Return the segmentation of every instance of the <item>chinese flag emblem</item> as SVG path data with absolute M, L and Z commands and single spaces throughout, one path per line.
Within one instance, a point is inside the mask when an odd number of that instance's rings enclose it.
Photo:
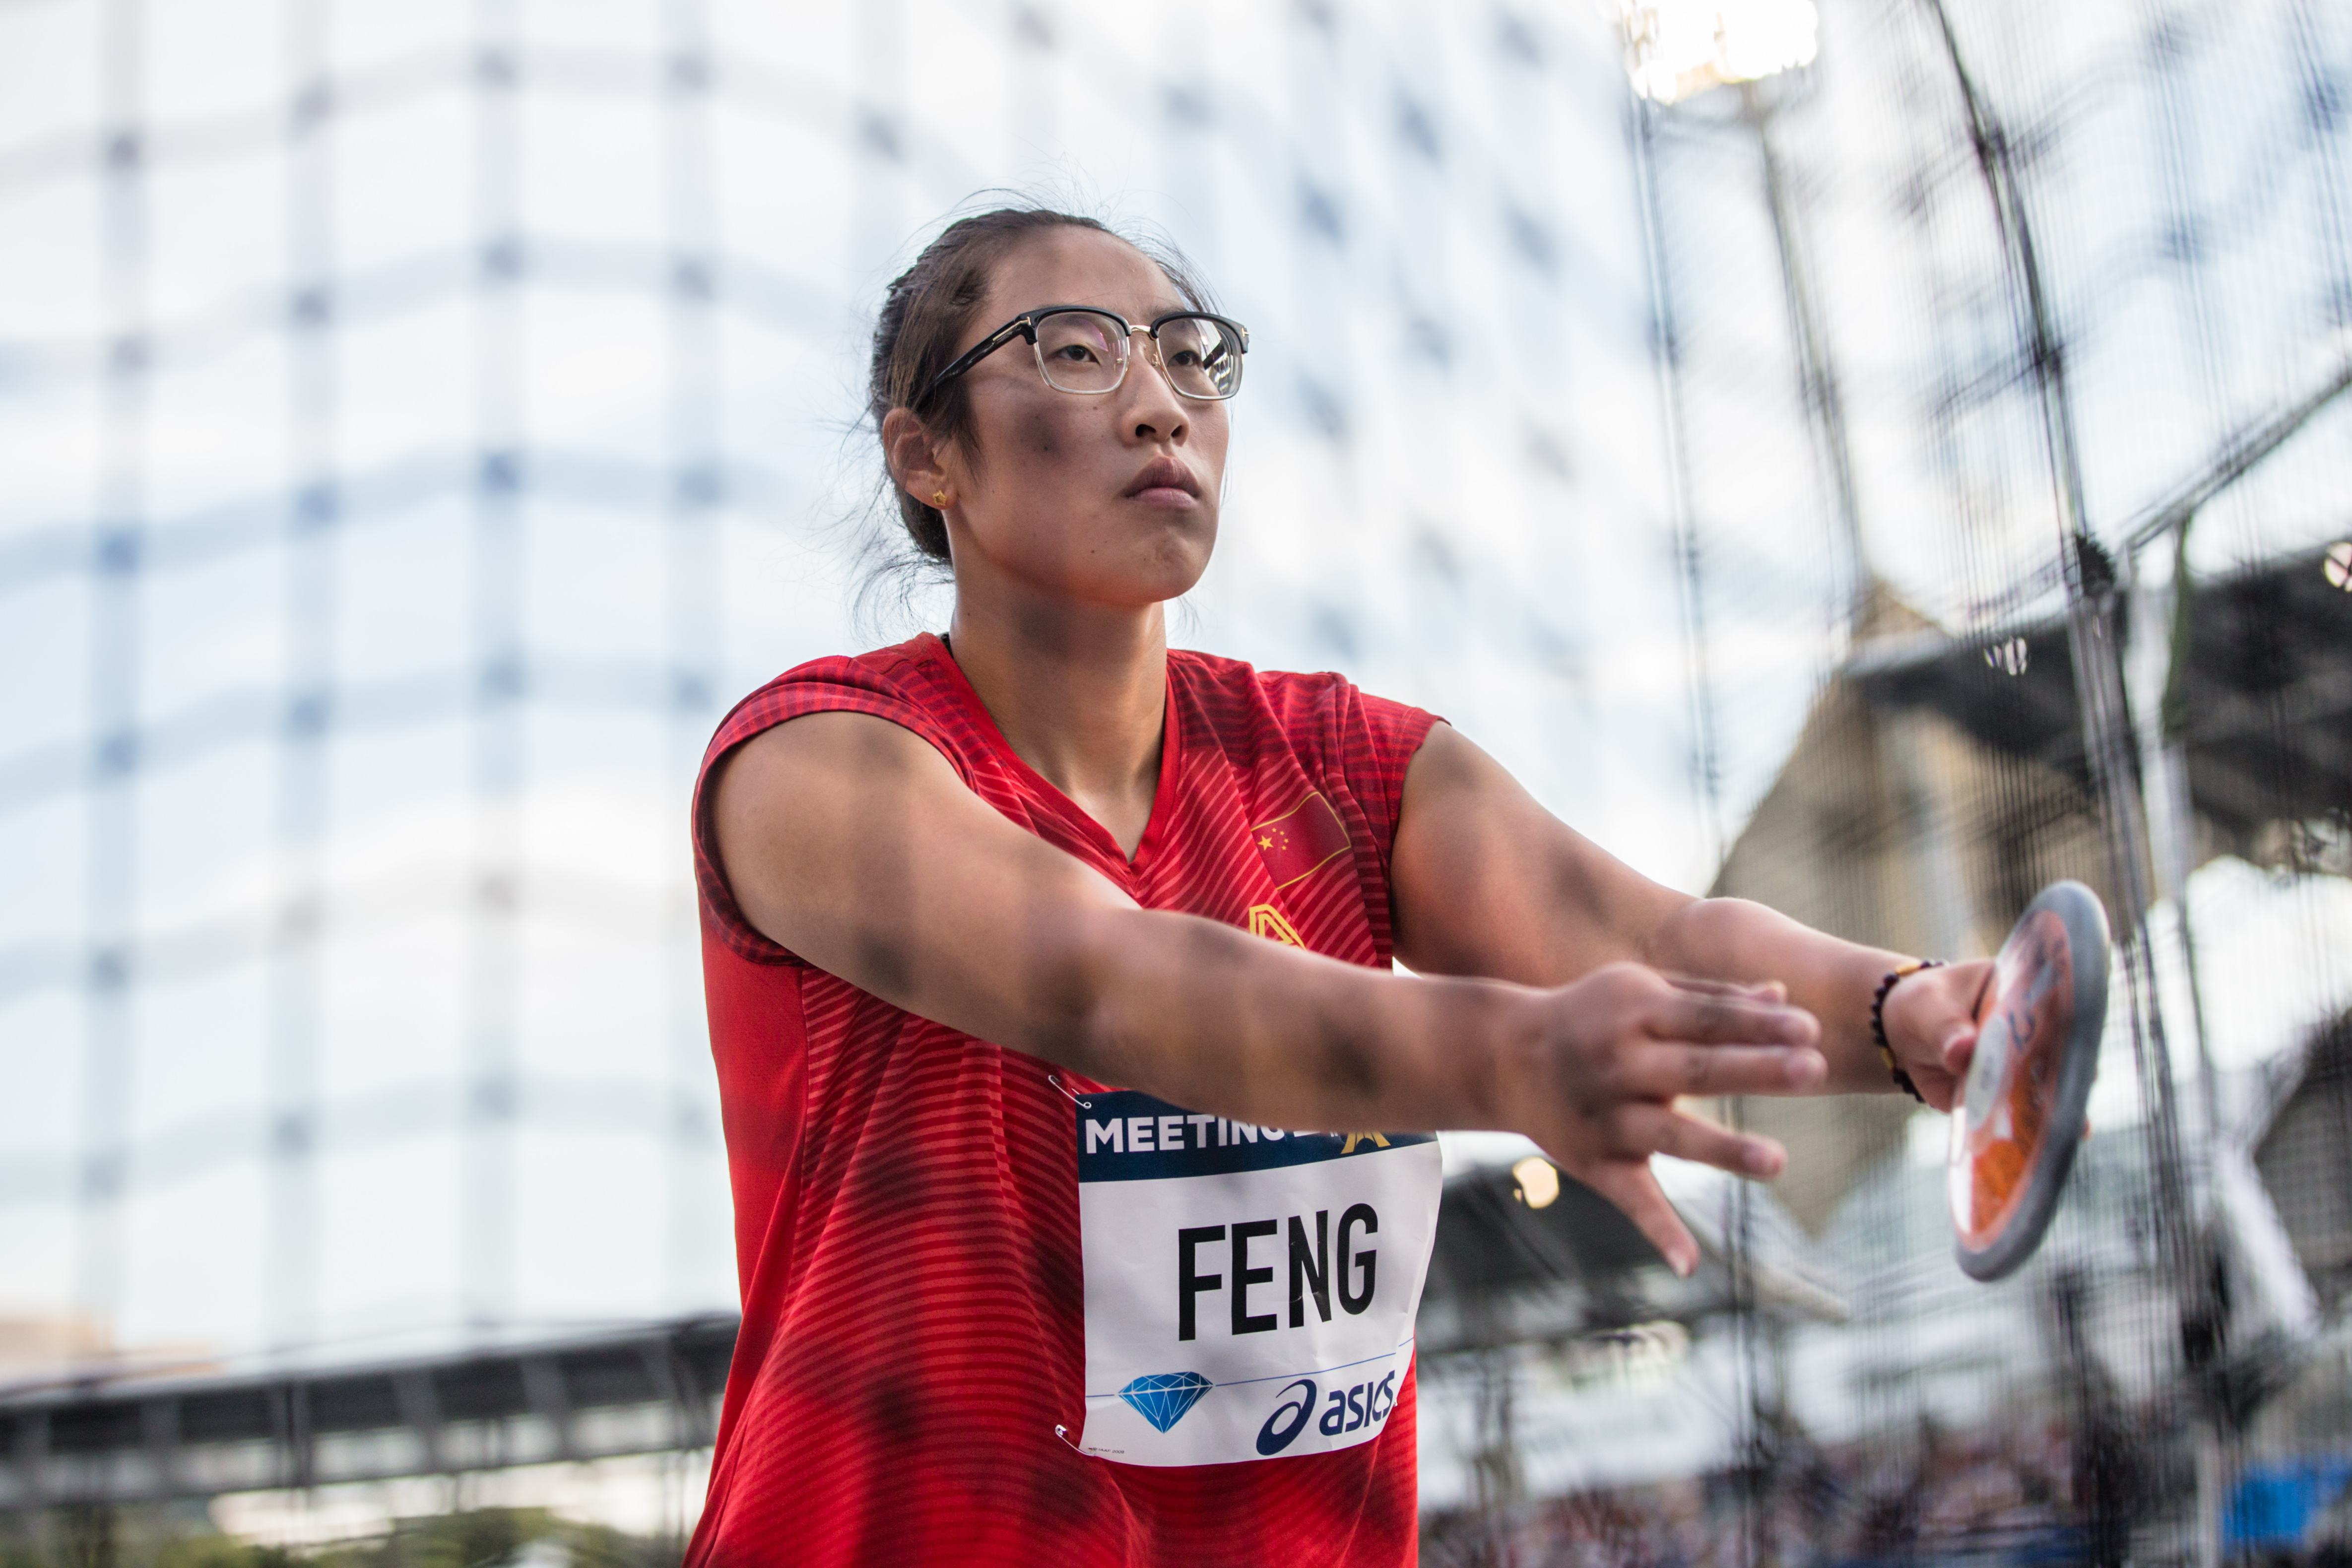
M 1350 850 L 1349 833 L 1326 797 L 1319 792 L 1311 792 L 1287 813 L 1250 828 L 1250 835 L 1277 889 L 1287 887 Z

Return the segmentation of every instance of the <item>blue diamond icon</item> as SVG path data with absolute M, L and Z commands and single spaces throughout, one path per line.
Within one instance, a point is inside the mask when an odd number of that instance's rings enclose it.
M 1211 1381 L 1198 1373 L 1185 1372 L 1136 1377 L 1119 1391 L 1119 1396 L 1160 1431 L 1167 1432 L 1213 1386 Z

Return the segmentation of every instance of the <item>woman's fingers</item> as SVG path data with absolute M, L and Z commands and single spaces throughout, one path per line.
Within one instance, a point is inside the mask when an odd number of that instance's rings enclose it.
M 1827 1078 L 1827 1061 L 1821 1052 L 1810 1047 L 1657 1044 L 1635 1047 L 1624 1069 L 1623 1085 L 1633 1095 L 1663 1100 L 1683 1095 L 1706 1097 L 1746 1094 L 1772 1095 L 1805 1094 L 1817 1090 Z
M 1972 1055 L 1979 1030 L 1972 1023 L 1958 1020 L 1947 1028 L 1939 1044 L 1937 1053 L 1943 1070 L 1956 1077 L 1964 1075 Z
M 1786 1152 L 1776 1141 L 1760 1135 L 1742 1134 L 1661 1105 L 1640 1103 L 1626 1106 L 1617 1113 L 1616 1129 L 1619 1156 L 1638 1159 L 1656 1152 L 1713 1166 L 1738 1175 L 1767 1179 L 1778 1175 L 1786 1164 Z
M 1803 1009 L 1758 1002 L 1742 996 L 1709 994 L 1676 987 L 1655 998 L 1648 1009 L 1645 1030 L 1655 1038 L 1708 1044 L 1812 1046 L 1820 1036 L 1818 1022 Z
M 1589 1184 L 1621 1209 L 1661 1253 L 1678 1276 L 1688 1277 L 1699 1260 L 1698 1246 L 1661 1188 L 1646 1162 L 1608 1162 L 1586 1177 Z
M 1553 1063 L 1561 1094 L 1559 1120 L 1551 1121 L 1562 1165 L 1617 1205 L 1681 1274 L 1698 1262 L 1698 1247 L 1652 1173 L 1650 1157 L 1664 1153 L 1751 1178 L 1770 1178 L 1784 1169 L 1787 1152 L 1772 1139 L 1733 1131 L 1672 1109 L 1676 1097 L 1803 1093 L 1819 1089 L 1829 1075 L 1816 1018 L 1804 1010 L 1785 1005 L 1786 988 L 1776 983 L 1749 985 L 1665 975 L 1630 963 L 1608 967 L 1559 992 Z
M 1661 977 L 1676 989 L 1697 994 L 1728 996 L 1767 1005 L 1777 1005 L 1786 1001 L 1787 988 L 1783 983 L 1775 981 L 1749 984 L 1706 979 L 1660 971 Z

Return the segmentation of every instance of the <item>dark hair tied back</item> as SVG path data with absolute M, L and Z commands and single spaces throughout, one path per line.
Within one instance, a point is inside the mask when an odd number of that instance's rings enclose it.
M 1094 218 L 1051 209 L 1007 207 L 967 216 L 950 224 L 889 286 L 873 333 L 867 413 L 878 438 L 884 416 L 900 406 L 917 414 L 931 432 L 967 447 L 971 434 L 971 405 L 965 384 L 960 377 L 926 398 L 922 393 L 955 356 L 973 314 L 987 295 L 995 263 L 1027 237 L 1059 226 L 1087 229 L 1128 240 L 1158 264 L 1193 309 L 1211 308 L 1189 268 L 1171 248 L 1133 240 Z M 906 492 L 888 469 L 885 452 L 886 481 L 919 556 L 943 565 L 951 561 L 943 513 Z

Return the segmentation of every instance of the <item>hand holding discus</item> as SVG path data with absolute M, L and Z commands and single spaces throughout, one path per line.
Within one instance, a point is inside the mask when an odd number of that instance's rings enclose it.
M 2105 913 L 2096 896 L 2080 882 L 2060 881 L 2045 889 L 2026 909 L 2002 947 L 1979 1008 L 1980 1025 L 1951 1126 L 1947 1186 L 1958 1265 L 1982 1282 L 1997 1279 L 2016 1269 L 2037 1247 L 2053 1215 L 2087 1125 L 2085 1114 L 2105 1026 L 2110 940 Z
M 1962 1080 L 1969 1069 L 1985 1018 L 1985 1009 L 1997 963 L 1988 958 L 1923 968 L 1905 975 L 1886 992 L 1883 1013 L 1886 1038 L 1896 1066 L 1907 1074 L 1920 1099 L 1936 1110 L 1950 1112 L 1958 1103 Z
M 2028 906 L 1994 959 L 1898 972 L 1881 993 L 1889 1064 L 1907 1077 L 1925 1103 L 1952 1114 L 1947 1184 L 1958 1264 L 1972 1278 L 1990 1282 L 2015 1270 L 2036 1249 L 2053 1217 L 2086 1127 L 2085 1111 L 2104 1028 L 2110 940 L 2105 911 L 2095 893 L 2077 881 L 2059 881 L 2043 889 Z
M 2080 1140 L 2104 1016 L 2108 935 L 2103 909 L 2086 888 L 2063 881 L 2034 900 L 1997 957 L 1906 971 L 1885 991 L 1882 1016 L 1889 1055 L 1927 1106 L 1953 1114 L 1949 1189 L 1960 1267 L 1977 1279 L 2000 1279 L 2028 1258 L 2048 1226 Z M 1552 992 L 1506 1092 L 1528 1110 L 1524 1129 L 1559 1166 L 1620 1206 L 1680 1274 L 1696 1267 L 1698 1247 L 1656 1181 L 1650 1158 L 1664 1153 L 1761 1180 L 1779 1174 L 1787 1155 L 1773 1139 L 1734 1132 L 1678 1108 L 1680 1097 L 1818 1093 L 1828 1076 L 1819 1022 L 1775 984 L 1747 986 L 1678 978 L 1633 964 L 1614 964 Z

